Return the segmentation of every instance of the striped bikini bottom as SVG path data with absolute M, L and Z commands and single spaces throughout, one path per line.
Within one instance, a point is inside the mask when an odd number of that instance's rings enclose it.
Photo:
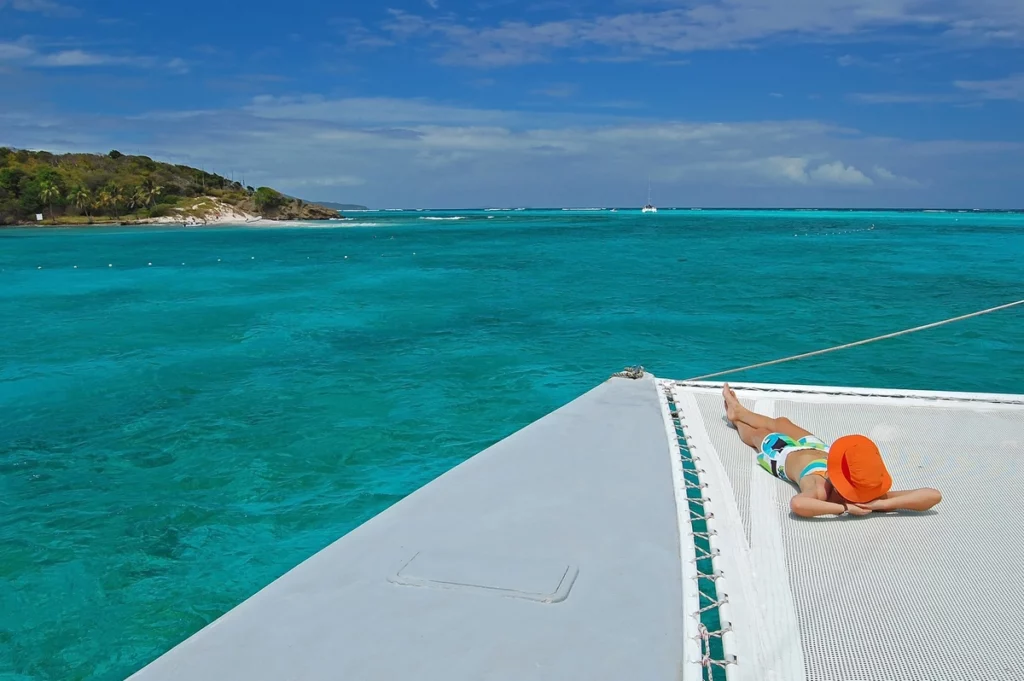
M 815 436 L 809 436 L 796 440 L 786 435 L 779 433 L 771 433 L 764 438 L 758 451 L 757 456 L 758 463 L 766 470 L 778 478 L 798 483 L 803 477 L 813 474 L 826 475 L 829 446 Z M 786 460 L 790 453 L 803 450 L 818 450 L 825 455 L 821 458 L 816 458 L 806 465 L 795 479 L 787 475 L 785 466 Z

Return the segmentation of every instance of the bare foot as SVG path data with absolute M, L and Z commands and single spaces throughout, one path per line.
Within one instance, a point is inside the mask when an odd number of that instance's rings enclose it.
M 739 401 L 734 390 L 726 383 L 723 387 L 723 397 L 725 402 L 726 414 L 727 419 L 731 422 L 735 422 L 744 409 L 742 405 Z

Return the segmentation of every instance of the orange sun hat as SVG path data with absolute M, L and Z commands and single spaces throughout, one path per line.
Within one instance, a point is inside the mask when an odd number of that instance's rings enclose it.
M 878 448 L 873 441 L 863 435 L 850 435 L 839 439 L 830 447 L 827 462 L 827 471 L 829 479 L 837 491 L 848 501 L 856 503 L 866 503 L 884 496 L 892 488 L 892 479 L 883 461 Z

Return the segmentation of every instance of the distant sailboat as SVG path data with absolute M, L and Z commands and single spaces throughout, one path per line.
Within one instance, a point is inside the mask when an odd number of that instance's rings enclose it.
M 648 198 L 647 202 L 642 209 L 642 213 L 657 213 L 657 208 L 651 203 L 651 188 L 650 181 L 649 179 L 648 194 Z

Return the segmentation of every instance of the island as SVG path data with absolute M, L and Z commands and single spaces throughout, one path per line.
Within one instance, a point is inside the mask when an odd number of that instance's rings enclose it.
M 104 155 L 79 153 L 59 154 L 0 147 L 0 226 L 19 225 L 51 226 L 173 224 L 191 225 L 252 223 L 260 220 L 283 221 L 329 220 L 342 217 L 337 209 L 287 196 L 269 187 L 251 187 L 217 174 L 187 166 L 160 162 L 145 156 L 123 154 L 115 150 Z
M 318 204 L 322 206 L 340 211 L 367 211 L 369 210 L 367 206 L 358 204 L 342 203 L 319 201 Z

